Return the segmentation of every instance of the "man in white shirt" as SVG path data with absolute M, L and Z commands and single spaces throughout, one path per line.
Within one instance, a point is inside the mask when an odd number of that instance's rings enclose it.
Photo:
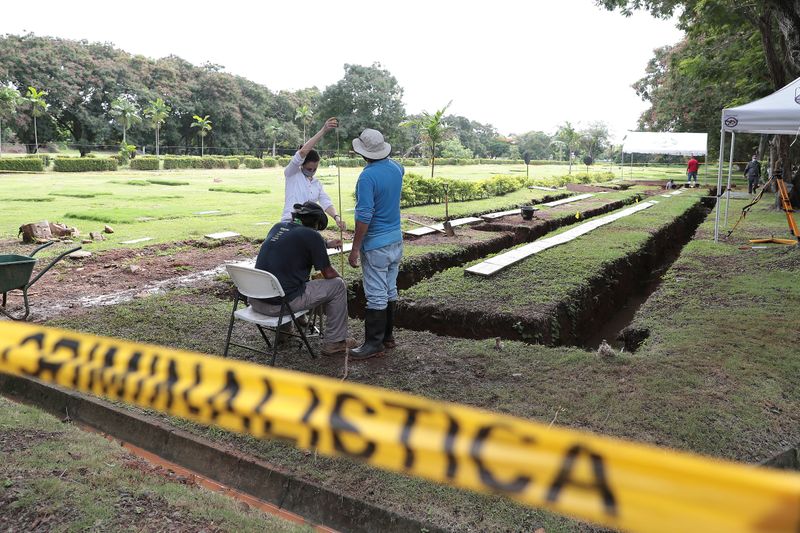
M 342 231 L 347 227 L 341 217 L 337 212 L 329 196 L 324 190 L 322 183 L 314 177 L 320 161 L 320 157 L 317 151 L 312 148 L 328 131 L 338 127 L 338 119 L 330 118 L 325 123 L 323 127 L 301 147 L 284 170 L 286 180 L 285 187 L 285 204 L 281 219 L 282 222 L 290 222 L 292 218 L 292 211 L 295 205 L 310 202 L 318 203 L 327 214 L 331 216 Z

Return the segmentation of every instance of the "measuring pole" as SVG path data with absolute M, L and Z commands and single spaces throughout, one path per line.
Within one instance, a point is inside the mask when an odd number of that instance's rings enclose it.
M 336 155 L 337 177 L 338 184 L 339 204 L 339 213 L 340 219 L 343 219 L 342 201 L 340 155 L 340 144 L 338 122 L 337 120 L 336 137 L 336 142 L 337 146 Z M 339 226 L 340 242 L 342 247 L 340 255 L 340 274 L 343 280 L 345 280 L 344 249 L 343 230 Z

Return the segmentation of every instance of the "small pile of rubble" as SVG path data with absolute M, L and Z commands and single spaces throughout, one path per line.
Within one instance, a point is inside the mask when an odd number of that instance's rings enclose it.
M 25 224 L 19 227 L 19 232 L 22 236 L 23 243 L 43 243 L 55 240 L 68 241 L 81 237 L 80 231 L 75 227 L 69 227 L 62 223 L 52 223 L 45 220 L 38 222 Z M 104 234 L 110 234 L 115 232 L 109 225 L 105 225 L 102 231 L 96 231 L 89 232 L 88 238 L 83 238 L 81 242 L 87 244 L 92 242 L 105 240 Z

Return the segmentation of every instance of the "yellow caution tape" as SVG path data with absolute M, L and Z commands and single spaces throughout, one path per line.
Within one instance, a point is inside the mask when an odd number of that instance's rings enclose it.
M 357 457 L 375 466 L 472 490 L 501 493 L 521 502 L 610 527 L 640 532 L 797 532 L 800 528 L 800 475 L 721 461 L 546 425 L 513 417 L 372 387 L 206 355 L 20 323 L 0 322 L 0 372 L 37 379 L 262 438 L 281 438 L 324 454 Z

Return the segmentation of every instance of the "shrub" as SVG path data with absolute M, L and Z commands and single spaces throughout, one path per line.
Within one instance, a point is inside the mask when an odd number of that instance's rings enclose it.
M 159 159 L 155 157 L 142 156 L 137 158 L 130 161 L 130 168 L 133 170 L 146 170 L 150 171 L 155 170 L 159 170 Z
M 262 160 L 254 157 L 248 157 L 244 159 L 244 164 L 246 168 L 251 169 L 258 169 L 263 168 Z
M 446 191 L 449 201 L 466 201 L 503 195 L 517 190 L 527 185 L 527 179 L 521 176 L 515 176 L 497 175 L 487 179 L 476 181 L 458 180 L 447 178 L 425 178 L 415 173 L 407 173 L 404 178 L 401 194 L 401 204 L 406 207 L 410 206 L 443 203 Z
M 241 163 L 241 161 L 240 157 L 228 156 L 230 157 L 225 157 L 225 159 L 226 167 L 230 169 L 238 169 Z
M 280 156 L 277 158 L 277 162 L 278 166 L 284 167 L 288 165 L 291 161 L 291 157 L 284 156 Z
M 15 157 L 11 158 L 0 158 L 0 171 L 40 172 L 44 170 L 44 163 L 42 158 L 38 157 Z
M 111 158 L 73 158 L 57 157 L 54 162 L 54 166 L 53 170 L 57 172 L 83 172 L 106 171 L 116 171 L 118 164 L 116 160 Z
M 179 169 L 187 169 L 191 168 L 200 169 L 221 169 L 228 168 L 228 159 L 234 159 L 238 162 L 238 158 L 229 158 L 210 156 L 203 157 L 191 156 L 178 156 L 174 157 L 168 157 L 164 159 L 164 170 Z
M 263 160 L 263 166 L 266 167 L 276 167 L 277 165 L 277 161 L 275 158 L 271 157 L 264 157 Z

